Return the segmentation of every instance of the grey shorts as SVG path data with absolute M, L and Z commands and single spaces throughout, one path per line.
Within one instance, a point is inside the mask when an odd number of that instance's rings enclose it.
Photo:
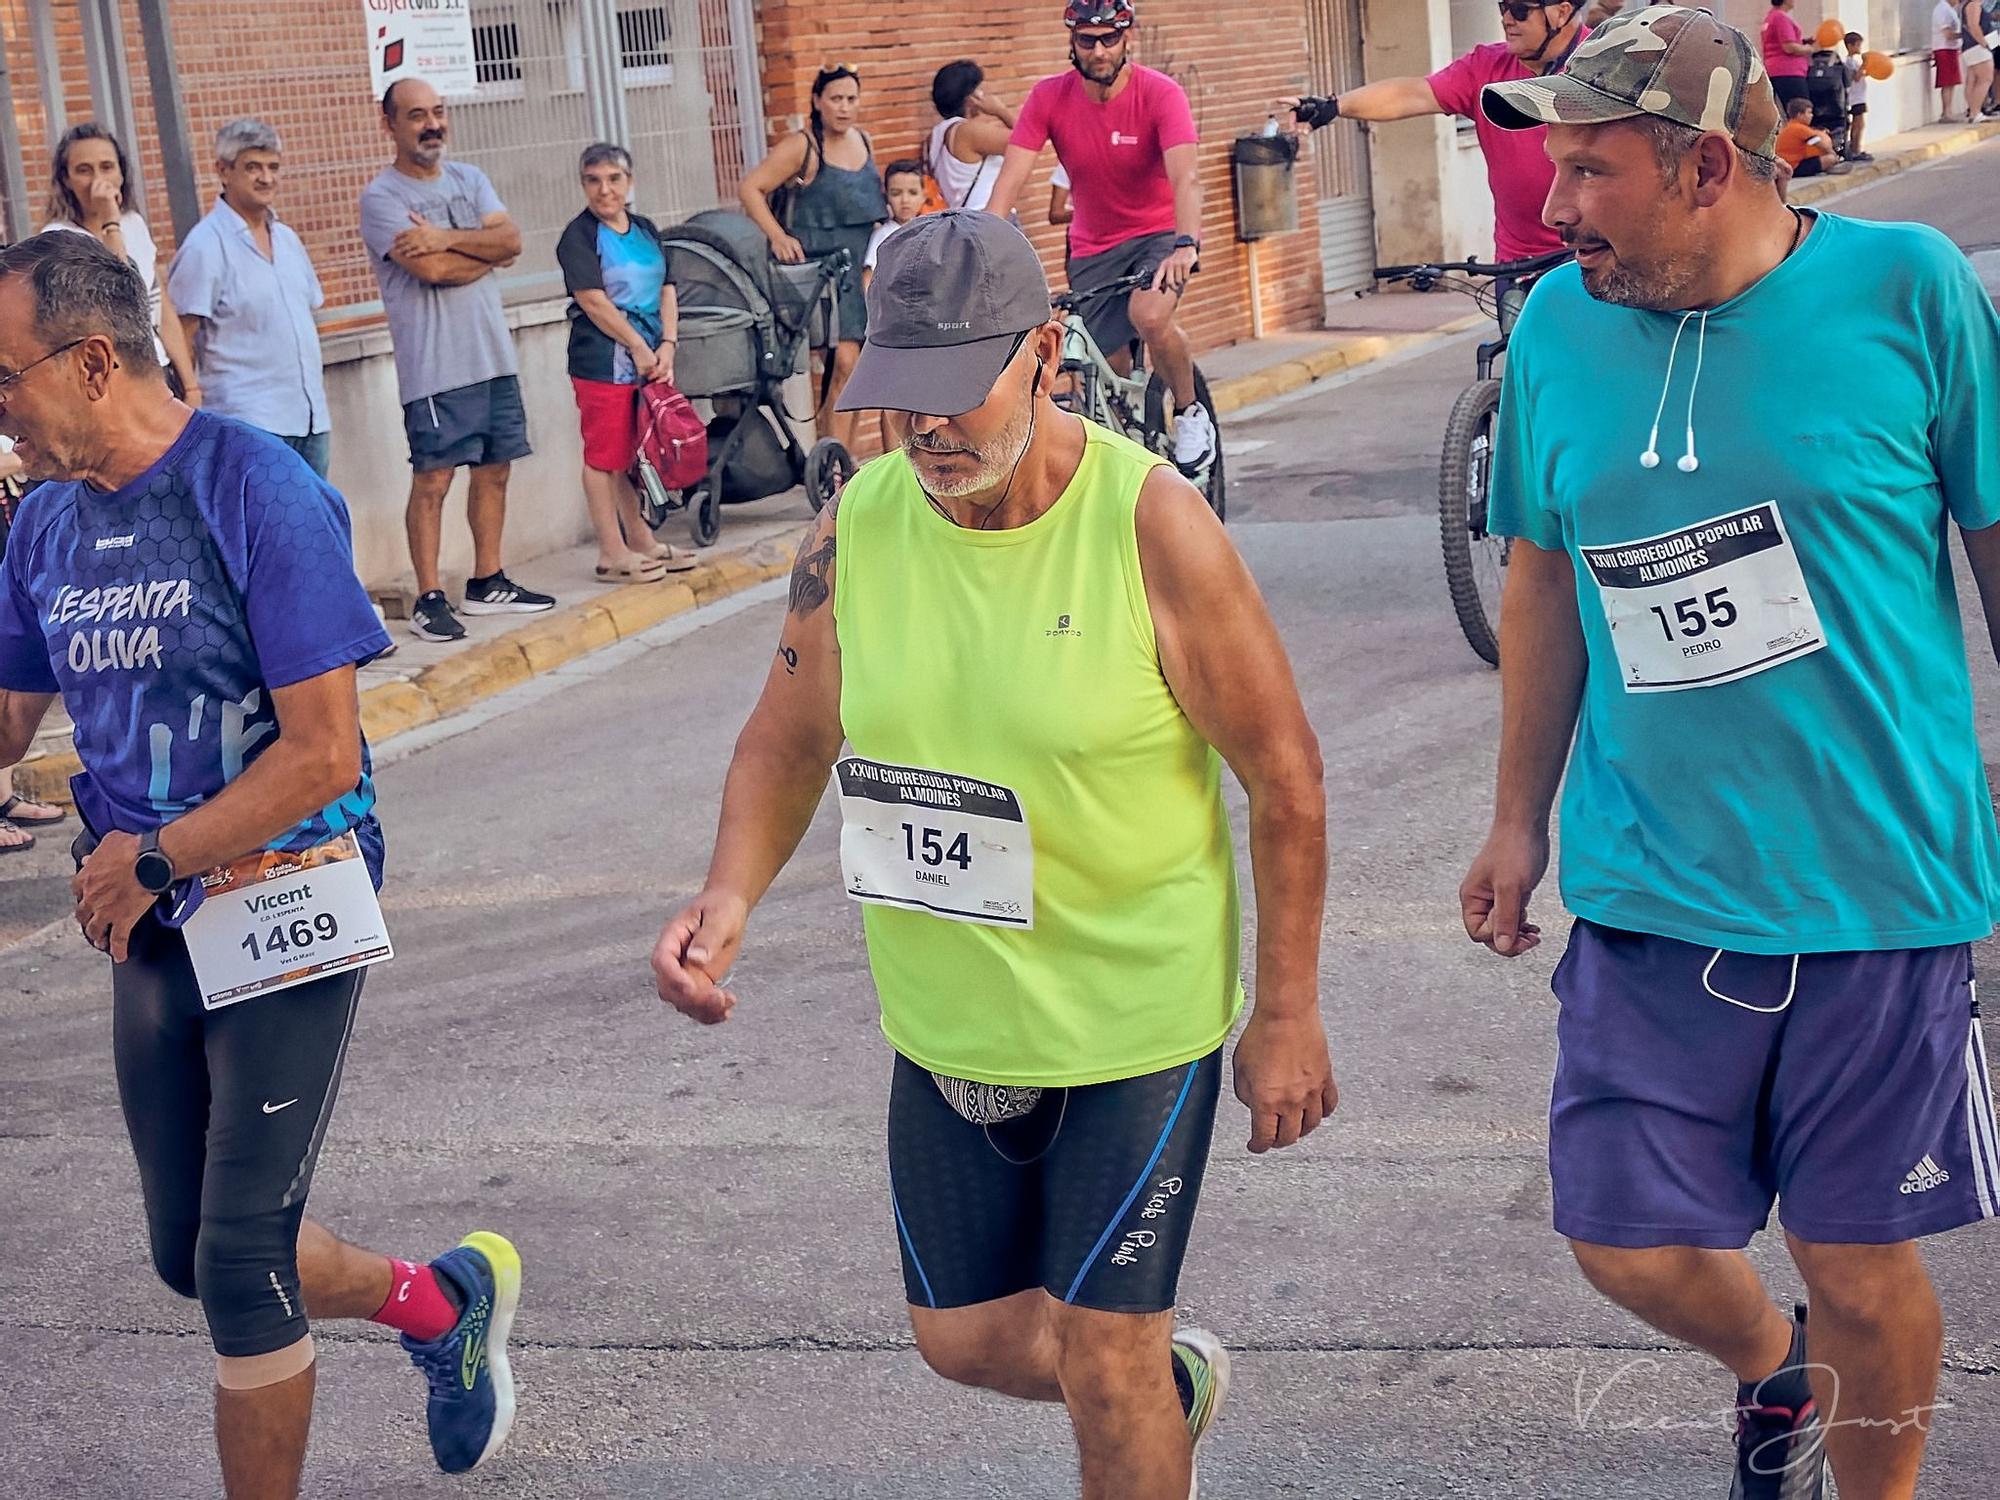
M 1085 293 L 1132 275 L 1153 270 L 1172 255 L 1177 234 L 1167 232 L 1136 237 L 1097 254 L 1073 258 L 1068 265 L 1069 283 L 1072 292 Z M 1131 319 L 1126 295 L 1098 298 L 1085 309 L 1084 318 L 1092 337 L 1107 356 L 1114 355 L 1139 338 Z
M 517 376 L 503 376 L 419 399 L 403 406 L 412 471 L 423 472 L 509 463 L 532 453 Z

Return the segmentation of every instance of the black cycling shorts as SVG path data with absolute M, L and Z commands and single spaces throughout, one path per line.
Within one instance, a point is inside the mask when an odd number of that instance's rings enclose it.
M 1107 1083 L 1046 1091 L 1033 1113 L 987 1127 L 968 1123 L 946 1101 L 928 1070 L 898 1055 L 893 1076 L 888 1125 L 892 1197 L 908 1301 L 917 1307 L 952 1308 L 987 1302 L 1038 1287 L 1065 1303 L 1111 1312 L 1152 1314 L 1175 1306 L 1178 1281 L 1206 1165 L 1219 1092 L 1220 1048 L 1200 1060 L 1162 1072 Z
M 218 1355 L 246 1358 L 287 1348 L 309 1332 L 296 1266 L 296 1246 L 310 1182 L 332 1108 L 365 970 L 348 971 L 210 1011 L 204 1010 L 184 940 L 148 915 L 132 931 L 128 961 L 113 966 L 113 1043 L 118 1088 L 141 1182 L 155 1267 L 170 1289 L 200 1299 Z

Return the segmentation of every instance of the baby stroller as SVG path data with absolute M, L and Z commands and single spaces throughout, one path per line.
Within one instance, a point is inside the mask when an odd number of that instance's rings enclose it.
M 1839 54 L 1831 50 L 1820 50 L 1811 56 L 1807 78 L 1813 126 L 1829 135 L 1842 158 L 1846 158 L 1850 123 L 1849 104 L 1849 76 Z
M 783 387 L 788 378 L 807 369 L 807 349 L 825 350 L 828 364 L 840 335 L 836 286 L 848 258 L 845 254 L 799 265 L 777 263 L 762 232 L 742 213 L 717 210 L 697 214 L 662 235 L 678 297 L 679 321 L 674 383 L 683 394 L 711 402 L 707 477 L 678 493 L 650 486 L 640 492 L 643 518 L 656 528 L 673 509 L 689 510 L 693 538 L 699 546 L 711 546 L 720 534 L 720 505 L 752 501 L 804 485 L 815 513 L 833 498 L 857 468 L 845 446 L 828 438 L 805 450 L 785 405 Z

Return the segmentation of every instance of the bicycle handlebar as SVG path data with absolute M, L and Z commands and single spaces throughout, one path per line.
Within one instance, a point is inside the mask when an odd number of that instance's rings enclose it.
M 1507 262 L 1486 263 L 1475 259 L 1459 262 L 1437 262 L 1376 268 L 1372 274 L 1377 281 L 1409 280 L 1434 283 L 1446 275 L 1455 274 L 1492 278 L 1524 277 L 1543 273 L 1573 259 L 1574 251 L 1565 249 Z
M 1060 312 L 1074 311 L 1083 306 L 1109 296 L 1150 288 L 1157 273 L 1156 269 L 1120 278 L 1102 286 L 1082 291 L 1071 290 L 1056 294 L 1051 299 L 1052 308 Z

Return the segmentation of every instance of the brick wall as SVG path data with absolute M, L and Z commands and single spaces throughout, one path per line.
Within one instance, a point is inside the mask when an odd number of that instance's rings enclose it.
M 806 120 L 813 76 L 824 63 L 852 63 L 863 78 L 862 123 L 874 143 L 878 163 L 915 153 L 937 118 L 928 94 L 935 69 L 956 58 L 972 57 L 988 70 L 988 87 L 1017 106 L 1035 80 L 1068 67 L 1065 37 L 1056 0 L 984 0 L 976 5 L 932 12 L 885 5 L 879 0 L 761 0 L 766 111 L 774 137 Z M 1292 90 L 1305 58 L 1305 0 L 1277 0 L 1254 8 L 1254 18 L 1216 0 L 1146 0 L 1137 59 L 1172 75 L 1188 92 L 1202 136 L 1201 175 L 1205 193 L 1205 259 L 1184 306 L 1184 323 L 1198 348 L 1212 348 L 1250 337 L 1248 248 L 1236 240 L 1229 146 L 1237 134 L 1263 126 L 1272 97 Z M 1318 326 L 1322 301 L 1312 175 L 1302 171 L 1302 231 L 1263 242 L 1260 250 L 1266 330 Z M 1046 223 L 1047 181 L 1054 155 L 1047 152 L 1021 206 L 1024 224 L 1059 283 L 1063 234 Z
M 319 4 L 289 0 L 266 7 L 275 27 L 248 46 L 240 9 L 203 0 L 171 0 L 177 58 L 203 205 L 212 204 L 217 188 L 212 160 L 215 132 L 228 121 L 246 115 L 262 118 L 278 129 L 285 151 L 284 181 L 277 210 L 305 242 L 321 278 L 330 308 L 372 301 L 379 294 L 358 237 L 358 194 L 392 155 L 371 90 L 362 7 L 350 0 Z

